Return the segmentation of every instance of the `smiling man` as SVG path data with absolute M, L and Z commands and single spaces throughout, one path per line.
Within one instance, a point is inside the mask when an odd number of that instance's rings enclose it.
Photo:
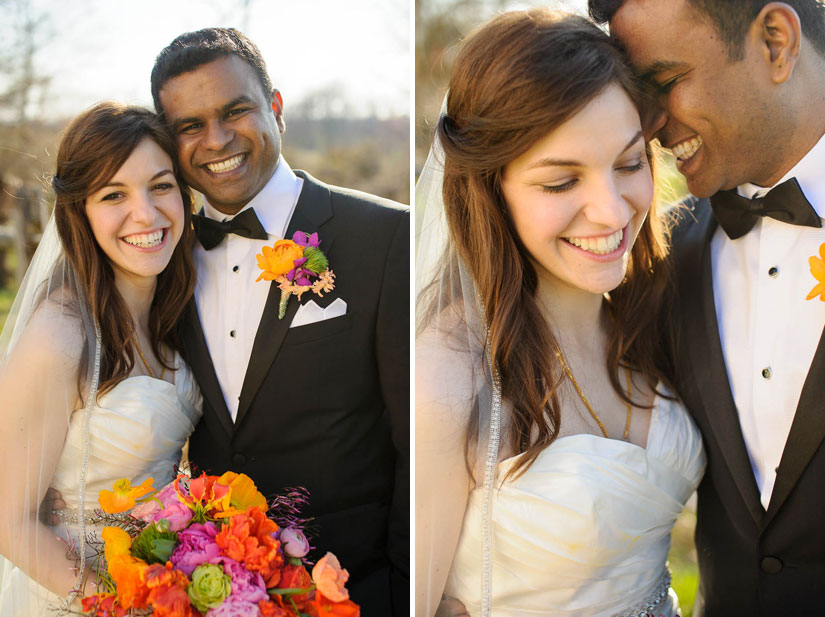
M 702 616 L 815 614 L 821 610 L 825 571 L 825 415 L 822 402 L 825 398 L 825 303 L 805 298 L 816 282 L 809 272 L 809 260 L 825 241 L 825 138 L 825 5 L 819 0 L 768 2 L 761 0 L 589 0 L 591 14 L 600 22 L 609 21 L 611 34 L 618 39 L 662 108 L 652 116 L 649 131 L 672 151 L 693 195 L 708 199 L 691 200 L 674 233 L 673 253 L 678 289 L 678 314 L 669 317 L 678 344 L 673 349 L 675 387 L 704 434 L 709 466 L 699 490 L 696 537 L 700 571 L 700 596 L 695 614 Z
M 200 242 L 193 250 L 198 273 L 195 300 L 184 334 L 187 357 L 204 395 L 204 415 L 190 439 L 189 457 L 197 468 L 214 474 L 229 470 L 249 474 L 266 496 L 297 485 L 309 489 L 314 551 L 312 559 L 332 550 L 351 574 L 348 588 L 365 615 L 408 615 L 409 603 L 409 208 L 376 197 L 326 185 L 304 172 L 292 170 L 281 155 L 281 136 L 285 128 L 282 96 L 272 85 L 258 48 L 235 29 L 211 28 L 181 35 L 159 54 L 151 76 L 154 102 L 176 137 L 183 176 L 206 197 L 203 211 L 194 218 Z M 291 239 L 297 231 L 316 235 L 335 275 L 334 290 L 321 296 L 308 292 L 287 302 L 284 318 L 279 318 L 280 290 L 277 283 L 257 282 L 256 254 L 280 239 Z

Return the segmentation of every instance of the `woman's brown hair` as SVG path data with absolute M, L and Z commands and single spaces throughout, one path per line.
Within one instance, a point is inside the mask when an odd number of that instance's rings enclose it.
M 74 119 L 65 132 L 58 150 L 56 171 L 51 182 L 56 195 L 54 217 L 72 277 L 78 289 L 88 300 L 91 316 L 100 328 L 101 342 L 100 392 L 105 392 L 127 377 L 134 367 L 136 356 L 133 341 L 135 326 L 127 307 L 116 287 L 113 268 L 95 238 L 85 212 L 85 199 L 108 182 L 144 139 L 151 139 L 170 157 L 181 194 L 184 208 L 183 232 L 167 267 L 158 275 L 156 289 L 149 316 L 150 339 L 155 356 L 169 369 L 171 360 L 162 353 L 161 345 L 180 351 L 179 322 L 194 292 L 195 272 L 191 252 L 194 234 L 191 228 L 192 200 L 190 191 L 180 173 L 175 142 L 156 115 L 148 109 L 105 101 L 89 109 Z
M 454 64 L 449 85 L 447 112 L 439 121 L 436 134 L 444 149 L 443 200 L 453 245 L 473 276 L 488 328 L 487 349 L 500 375 L 502 395 L 512 407 L 512 418 L 501 437 L 514 453 L 524 453 L 513 471 L 520 474 L 559 435 L 560 405 L 557 393 L 562 373 L 555 351 L 560 346 L 541 313 L 536 297 L 538 281 L 536 269 L 517 235 L 501 192 L 502 169 L 543 137 L 569 119 L 612 84 L 619 85 L 637 105 L 642 98 L 633 74 L 620 52 L 605 33 L 586 19 L 542 9 L 502 14 L 473 33 L 464 44 Z M 669 274 L 666 267 L 667 233 L 662 215 L 654 203 L 632 250 L 626 278 L 605 302 L 613 324 L 606 364 L 616 393 L 628 400 L 618 380 L 620 365 L 640 370 L 652 388 L 664 377 L 661 370 L 661 336 L 655 320 L 666 293 Z M 468 454 L 475 436 L 472 420 L 468 435 Z

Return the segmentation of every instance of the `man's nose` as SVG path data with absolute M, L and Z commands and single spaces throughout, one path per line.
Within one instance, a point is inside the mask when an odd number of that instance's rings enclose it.
M 208 124 L 206 128 L 205 145 L 209 150 L 222 150 L 225 146 L 231 142 L 234 136 L 234 132 L 226 127 L 223 122 L 217 121 Z
M 663 107 L 657 103 L 652 102 L 642 107 L 641 116 L 642 130 L 646 141 L 649 141 L 656 137 L 658 132 L 666 125 L 668 118 L 667 114 Z

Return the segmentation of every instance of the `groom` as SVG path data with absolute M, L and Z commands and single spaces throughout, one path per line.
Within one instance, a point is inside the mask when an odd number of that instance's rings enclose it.
M 825 302 L 804 299 L 816 282 L 809 272 L 809 258 L 819 253 L 825 234 L 825 10 L 821 1 L 589 0 L 591 15 L 610 24 L 610 31 L 624 46 L 633 65 L 650 85 L 665 113 L 653 118 L 650 132 L 675 153 L 692 194 L 699 198 L 682 217 L 673 237 L 679 311 L 670 324 L 675 328 L 674 366 L 677 391 L 703 432 L 708 458 L 708 470 L 699 490 L 696 536 L 701 580 L 697 616 L 820 614 L 825 578 Z
M 282 95 L 273 88 L 258 48 L 236 29 L 210 28 L 181 35 L 159 54 L 150 79 L 154 101 L 176 137 L 182 174 L 207 200 L 196 224 L 200 241 L 193 251 L 198 273 L 195 300 L 184 334 L 185 353 L 204 396 L 203 417 L 190 439 L 189 457 L 198 469 L 217 474 L 229 470 L 248 474 L 266 496 L 295 485 L 310 490 L 308 514 L 314 517 L 316 558 L 332 550 L 352 576 L 347 586 L 365 617 L 409 614 L 409 209 L 376 197 L 323 184 L 305 172 L 293 171 L 280 154 L 284 120 Z M 291 239 L 296 230 L 317 235 L 335 276 L 335 290 L 320 297 L 310 292 L 289 299 L 283 319 L 278 316 L 281 295 L 277 284 L 259 281 L 255 255 L 281 238 Z

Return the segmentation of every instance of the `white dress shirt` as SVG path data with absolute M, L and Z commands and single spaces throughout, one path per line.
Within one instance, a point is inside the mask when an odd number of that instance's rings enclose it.
M 819 254 L 819 247 L 825 240 L 825 226 L 819 229 L 792 225 L 763 216 L 748 234 L 736 240 L 730 240 L 721 227 L 717 229 L 711 243 L 714 300 L 725 363 L 745 442 L 763 506 L 767 510 L 781 459 L 802 390 L 825 323 L 825 304 L 817 298 L 806 302 L 806 296 L 817 282 L 811 274 L 808 259 Z M 795 176 L 807 198 L 821 218 L 825 218 L 825 136 L 808 153 L 779 183 Z M 740 194 L 749 198 L 768 189 L 744 184 L 739 189 Z
M 255 282 L 260 273 L 256 257 L 263 247 L 283 238 L 297 203 L 303 183 L 293 172 L 282 156 L 273 175 L 267 184 L 241 211 L 253 208 L 268 235 L 268 240 L 249 239 L 231 233 L 216 247 L 208 251 L 196 242 L 194 257 L 197 274 L 195 298 L 207 345 L 226 404 L 234 423 L 237 415 L 239 400 L 255 337 L 271 284 L 265 281 Z M 235 217 L 221 213 L 204 200 L 204 215 L 221 222 Z

